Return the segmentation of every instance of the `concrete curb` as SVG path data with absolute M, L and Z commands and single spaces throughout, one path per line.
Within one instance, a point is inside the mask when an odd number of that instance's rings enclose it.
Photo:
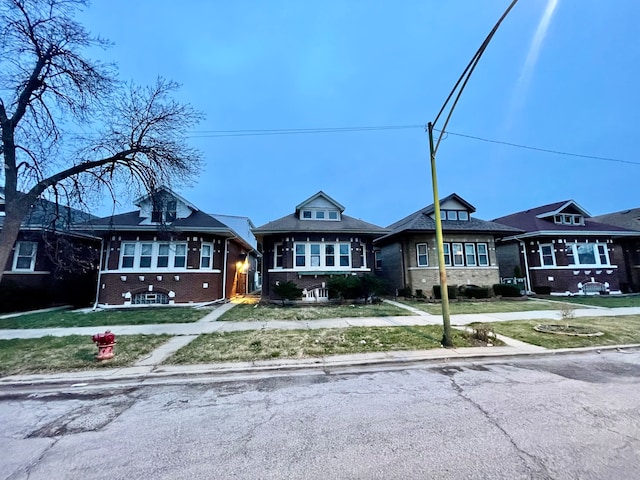
M 526 357 L 537 358 L 548 356 L 614 351 L 626 352 L 640 350 L 640 344 L 569 348 L 550 350 L 527 350 L 511 347 L 484 347 L 457 349 L 441 349 L 417 351 L 400 351 L 301 359 L 266 360 L 262 361 L 181 366 L 169 365 L 128 367 L 119 369 L 70 372 L 48 375 L 23 375 L 0 378 L 0 400 L 27 394 L 35 395 L 55 392 L 106 387 L 121 388 L 149 385 L 161 385 L 182 384 L 197 381 L 205 381 L 209 383 L 219 383 L 246 380 L 267 374 L 271 377 L 298 375 L 324 375 L 381 370 L 428 367 L 438 363 L 447 364 L 483 361 L 501 361 Z

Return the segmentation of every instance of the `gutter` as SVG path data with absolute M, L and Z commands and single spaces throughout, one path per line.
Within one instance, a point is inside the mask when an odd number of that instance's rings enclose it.
M 513 239 L 519 242 L 522 248 L 523 255 L 525 267 L 526 287 L 527 292 L 532 291 L 531 287 L 530 274 L 527 256 L 526 244 L 522 239 L 517 236 L 513 236 Z

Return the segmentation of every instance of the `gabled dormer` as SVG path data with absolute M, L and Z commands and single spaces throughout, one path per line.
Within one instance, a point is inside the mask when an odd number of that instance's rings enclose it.
M 163 224 L 170 224 L 176 220 L 189 217 L 195 211 L 199 210 L 197 207 L 166 187 L 161 187 L 151 194 L 141 197 L 135 201 L 135 205 L 140 208 L 139 215 L 141 219 L 140 225 Z
M 469 221 L 472 213 L 476 211 L 475 207 L 474 207 L 455 193 L 448 196 L 440 201 L 440 215 L 442 221 Z M 434 218 L 434 214 L 432 213 L 430 218 Z
M 541 213 L 535 216 L 538 218 L 553 222 L 558 225 L 577 226 L 585 226 L 585 217 L 590 217 L 589 213 L 575 202 L 576 201 L 570 200 L 559 205 L 554 205 L 554 208 L 546 212 Z
M 325 193 L 321 191 L 296 206 L 296 216 L 299 220 L 308 221 L 312 220 L 319 221 L 340 221 L 344 207 Z

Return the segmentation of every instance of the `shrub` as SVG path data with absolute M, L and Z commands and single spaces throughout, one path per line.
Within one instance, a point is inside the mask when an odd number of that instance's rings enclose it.
M 448 296 L 450 300 L 452 299 L 456 299 L 457 297 L 457 290 L 456 286 L 450 285 L 448 285 Z M 441 286 L 439 285 L 435 285 L 433 286 L 434 298 L 439 299 L 441 299 Z
M 549 286 L 534 286 L 533 289 L 536 294 L 543 295 L 550 295 L 551 291 L 551 287 Z
M 416 295 L 414 295 L 418 298 L 426 298 L 424 294 L 422 289 L 416 289 Z
M 521 297 L 521 290 L 519 286 L 508 284 L 494 284 L 493 287 L 494 294 L 497 296 L 508 297 Z
M 285 281 L 283 282 L 279 282 L 274 285 L 273 290 L 276 295 L 282 299 L 283 307 L 285 304 L 285 300 L 294 300 L 302 298 L 302 290 L 292 281 Z
M 331 277 L 327 283 L 327 287 L 329 288 L 329 294 L 331 298 L 350 299 L 355 299 L 361 297 L 362 291 L 362 286 L 360 278 L 356 276 L 339 276 L 339 277 Z
M 412 296 L 411 294 L 411 290 L 408 288 L 402 288 L 397 290 L 397 296 L 401 297 L 405 297 L 407 298 Z
M 472 326 L 473 331 L 472 336 L 475 338 L 486 343 L 492 343 L 495 337 L 495 333 L 492 326 L 487 324 L 480 324 Z
M 491 294 L 489 288 L 474 286 L 465 286 L 461 291 L 462 295 L 467 298 L 483 299 L 490 298 Z

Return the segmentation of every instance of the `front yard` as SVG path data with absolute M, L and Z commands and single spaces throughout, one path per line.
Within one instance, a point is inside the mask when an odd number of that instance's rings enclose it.
M 640 315 L 630 315 L 626 316 L 606 317 L 585 317 L 569 320 L 570 325 L 589 327 L 604 332 L 603 336 L 589 337 L 580 337 L 537 332 L 533 329 L 536 325 L 553 323 L 561 325 L 565 323 L 560 320 L 539 320 L 496 322 L 491 324 L 495 332 L 528 343 L 551 349 L 562 348 L 569 348 L 623 344 L 640 344 Z
M 71 327 L 98 326 L 129 325 L 178 323 L 196 322 L 210 312 L 212 308 L 164 307 L 147 307 L 143 308 L 119 309 L 108 309 L 85 312 L 62 310 L 26 314 L 8 318 L 0 318 L 0 329 L 64 328 Z
M 451 300 L 449 304 L 450 310 L 450 314 L 473 314 L 507 312 L 514 312 L 544 310 L 559 310 L 558 303 L 543 301 L 545 300 L 530 299 L 522 300 L 518 299 L 516 300 L 465 301 Z M 398 300 L 399 302 L 413 307 L 434 315 L 442 315 L 442 307 L 441 303 L 428 303 L 423 301 L 409 300 Z
M 421 326 L 419 327 L 361 327 L 303 330 L 262 330 L 226 333 L 218 333 L 202 335 L 168 359 L 165 363 L 176 364 L 191 364 L 221 362 L 253 361 L 280 358 L 311 358 L 329 355 L 441 348 L 442 328 L 438 326 Z M 455 346 L 462 347 L 485 345 L 466 333 L 454 330 L 453 335 Z
M 72 335 L 63 337 L 47 337 L 32 339 L 20 339 L 0 340 L 0 376 L 82 370 L 89 370 L 101 368 L 110 368 L 131 366 L 139 358 L 148 354 L 172 337 L 168 335 L 118 335 L 115 350 L 116 354 L 113 359 L 101 363 L 95 362 L 95 355 L 98 350 L 89 336 Z
M 410 311 L 386 303 L 374 305 L 367 304 L 339 305 L 332 304 L 316 306 L 312 305 L 282 307 L 274 305 L 250 304 L 239 304 L 221 316 L 217 321 L 258 321 L 281 320 L 312 320 L 332 318 L 376 317 L 413 315 Z
M 594 295 L 584 296 L 565 297 L 558 297 L 562 301 L 577 304 L 595 306 L 608 308 L 625 307 L 640 307 L 640 295 Z

